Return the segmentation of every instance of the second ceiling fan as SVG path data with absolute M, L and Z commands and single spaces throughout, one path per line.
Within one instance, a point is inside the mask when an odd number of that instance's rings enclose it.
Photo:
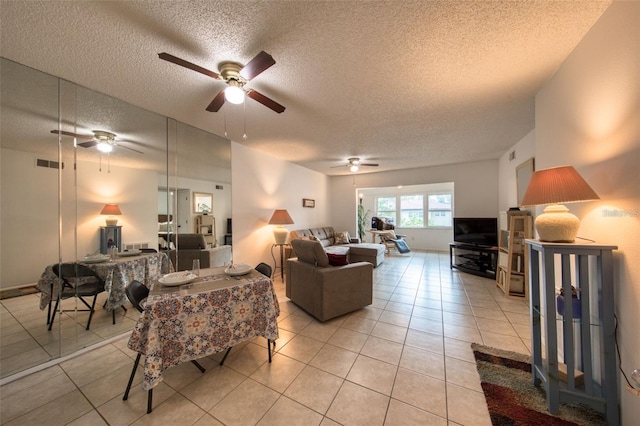
M 282 113 L 285 109 L 285 107 L 257 91 L 253 89 L 245 89 L 244 85 L 261 73 L 276 63 L 269 53 L 262 51 L 245 65 L 234 62 L 222 62 L 219 66 L 219 74 L 165 52 L 159 54 L 159 58 L 195 71 L 226 83 L 227 87 L 219 92 L 207 107 L 206 110 L 212 112 L 218 112 L 226 100 L 231 103 L 240 104 L 244 102 L 245 95 L 251 98 L 278 113 Z

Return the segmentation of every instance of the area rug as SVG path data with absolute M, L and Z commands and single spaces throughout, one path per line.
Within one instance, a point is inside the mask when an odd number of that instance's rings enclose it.
M 552 415 L 547 411 L 545 392 L 542 387 L 537 387 L 532 384 L 531 365 L 531 356 L 502 350 L 473 343 L 471 345 L 476 361 L 477 368 L 493 425 L 606 425 L 602 414 L 582 405 L 561 404 L 558 415 Z

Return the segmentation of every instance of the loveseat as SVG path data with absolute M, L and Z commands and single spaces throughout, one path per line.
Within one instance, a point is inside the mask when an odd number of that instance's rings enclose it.
M 360 243 L 360 240 L 356 238 L 340 241 L 344 233 L 336 233 L 333 227 L 322 227 L 320 228 L 314 228 L 297 230 L 290 232 L 290 238 L 292 241 L 296 239 L 317 239 L 321 244 L 327 253 L 340 254 L 348 254 L 349 260 L 352 263 L 363 261 L 370 262 L 375 268 L 384 261 L 385 250 L 385 246 L 380 244 L 364 243 Z
M 297 257 L 288 259 L 286 269 L 286 296 L 295 304 L 322 322 L 330 319 L 362 308 L 372 303 L 373 291 L 373 265 L 369 262 L 358 262 L 335 266 L 330 265 L 327 254 L 319 241 L 295 239 L 290 242 Z
M 212 248 L 208 248 L 203 234 L 191 233 L 189 234 L 169 234 L 170 240 L 176 249 L 169 250 L 169 257 L 176 271 L 190 270 L 193 264 L 193 260 L 200 259 L 200 268 L 206 268 L 222 266 L 231 262 L 231 246 L 225 245 Z

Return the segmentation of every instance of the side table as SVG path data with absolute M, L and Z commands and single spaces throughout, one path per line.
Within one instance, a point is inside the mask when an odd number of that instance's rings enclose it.
M 581 244 L 549 243 L 527 239 L 529 254 L 530 292 L 530 310 L 532 329 L 532 383 L 537 386 L 544 385 L 547 396 L 547 408 L 551 414 L 558 414 L 559 403 L 581 403 L 605 414 L 607 425 L 620 425 L 617 379 L 614 304 L 613 261 L 612 250 L 616 250 L 617 246 L 593 244 Z M 562 378 L 558 358 L 559 349 L 564 356 L 566 367 L 566 378 Z M 564 296 L 557 295 L 556 277 L 559 279 Z M 583 384 L 579 383 L 575 376 L 583 372 Z M 572 282 L 578 295 L 573 297 Z M 566 381 L 566 387 L 559 384 L 560 380 Z M 559 348 L 559 334 L 562 340 Z M 542 346 L 543 336 L 546 348 Z
M 284 271 L 285 247 L 289 247 L 289 244 L 282 244 L 274 243 L 271 248 L 271 254 L 275 265 L 273 273 L 272 279 L 275 278 L 278 268 L 280 269 L 282 282 L 284 283 Z M 274 249 L 278 247 L 280 256 L 280 262 L 279 267 L 275 257 Z

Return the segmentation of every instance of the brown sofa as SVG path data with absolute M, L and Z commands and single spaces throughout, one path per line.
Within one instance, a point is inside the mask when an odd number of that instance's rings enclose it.
M 297 230 L 290 232 L 290 238 L 292 241 L 296 239 L 308 239 L 313 236 L 319 241 L 327 253 L 343 254 L 348 253 L 350 262 L 352 263 L 364 261 L 371 263 L 375 268 L 384 261 L 385 250 L 385 246 L 380 244 L 364 243 L 360 243 L 360 239 L 351 239 L 349 243 L 345 244 L 336 244 L 336 233 L 333 227 L 314 228 Z
M 231 246 L 224 245 L 212 248 L 208 248 L 203 234 L 190 233 L 188 234 L 169 234 L 170 240 L 177 249 L 169 250 L 169 257 L 176 271 L 191 270 L 194 259 L 200 259 L 200 268 L 206 268 L 222 266 L 231 262 Z
M 341 266 L 331 266 L 327 255 L 320 242 L 309 240 L 293 239 L 291 245 L 298 257 L 287 259 L 286 284 L 286 296 L 294 303 L 322 322 L 362 308 L 372 303 L 373 289 L 373 265 L 368 262 L 360 262 L 352 263 Z

